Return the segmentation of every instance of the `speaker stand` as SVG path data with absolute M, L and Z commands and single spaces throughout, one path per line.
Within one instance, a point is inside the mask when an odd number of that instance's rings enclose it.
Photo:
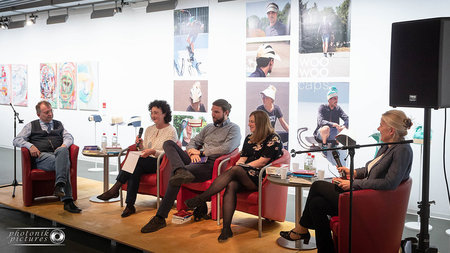
M 431 108 L 424 108 L 424 140 L 423 149 L 424 153 L 423 158 L 423 167 L 422 190 L 422 198 L 418 205 L 419 209 L 418 213 L 420 217 L 420 231 L 418 235 L 418 242 L 416 238 L 407 238 L 402 241 L 402 245 L 407 244 L 411 241 L 411 247 L 409 250 L 414 253 L 439 253 L 437 248 L 430 247 L 430 237 L 428 229 L 429 224 L 430 212 L 430 204 L 435 202 L 433 201 L 429 201 L 429 192 L 430 170 L 430 151 L 431 129 Z
M 416 231 L 420 231 L 420 217 L 418 214 L 417 218 L 417 222 L 409 222 L 405 223 L 405 227 L 411 230 Z M 423 143 L 416 143 L 420 145 L 420 152 L 421 150 L 420 159 L 420 164 L 424 163 L 423 162 L 422 160 L 423 156 Z M 422 184 L 421 180 L 422 178 L 422 174 L 420 170 L 419 190 L 418 191 L 419 195 L 418 199 L 420 199 L 420 193 L 422 188 Z M 434 228 L 430 225 L 428 225 L 428 231 L 430 231 Z M 418 204 L 420 203 L 419 201 Z

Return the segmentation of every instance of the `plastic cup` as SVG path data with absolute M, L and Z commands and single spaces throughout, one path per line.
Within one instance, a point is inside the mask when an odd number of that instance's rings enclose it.
M 325 171 L 323 170 L 318 170 L 317 173 L 317 177 L 319 180 L 323 180 L 324 178 Z
M 286 179 L 287 177 L 287 172 L 288 168 L 286 167 L 280 167 L 280 178 L 282 179 Z
M 293 165 L 293 171 L 298 171 L 299 169 L 299 163 L 294 162 L 292 165 Z

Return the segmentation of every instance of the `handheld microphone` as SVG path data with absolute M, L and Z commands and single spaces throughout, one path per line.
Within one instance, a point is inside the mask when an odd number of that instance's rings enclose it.
M 334 159 L 338 167 L 343 167 L 341 162 L 340 159 L 339 153 L 335 150 L 333 150 L 332 153 Z M 340 172 L 341 177 L 344 178 L 345 178 L 345 172 L 341 171 L 343 172 Z
M 142 136 L 143 132 L 143 128 L 141 127 L 139 130 L 138 136 L 139 140 Z M 140 141 L 141 140 L 137 141 L 136 146 L 136 148 L 138 148 L 140 143 Z

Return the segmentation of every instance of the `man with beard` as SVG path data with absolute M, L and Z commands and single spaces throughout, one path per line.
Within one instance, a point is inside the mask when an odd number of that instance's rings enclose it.
M 248 76 L 251 77 L 265 77 L 269 74 L 271 73 L 274 64 L 274 60 L 276 59 L 280 62 L 280 58 L 278 54 L 277 55 L 271 45 L 265 44 L 261 44 L 263 45 L 260 45 L 257 51 L 256 61 L 257 65 L 255 71 Z
M 331 147 L 335 146 L 335 138 L 338 133 L 349 126 L 349 117 L 338 104 L 338 91 L 336 87 L 333 86 L 329 88 L 327 95 L 328 104 L 321 104 L 318 110 L 317 127 L 314 133 L 315 138 L 323 148 Z M 342 119 L 344 124 L 340 126 L 340 119 Z M 326 150 L 322 153 L 326 158 Z
M 265 32 L 266 36 L 275 36 L 288 35 L 287 27 L 281 22 L 278 19 L 279 8 L 277 4 L 272 2 L 267 5 L 266 10 L 267 17 L 269 21 L 269 25 L 265 28 Z
M 230 153 L 239 146 L 241 137 L 239 126 L 231 122 L 228 117 L 232 106 L 225 99 L 219 99 L 213 102 L 212 111 L 213 124 L 209 124 L 203 128 L 201 132 L 192 139 L 186 147 L 187 152 L 183 151 L 174 141 L 165 141 L 163 148 L 172 168 L 172 173 L 166 193 L 156 214 L 141 230 L 142 233 L 147 233 L 154 232 L 166 226 L 165 220 L 168 216 L 168 214 L 173 205 L 179 191 L 181 184 L 193 182 L 202 182 L 211 179 L 215 160 L 222 155 Z

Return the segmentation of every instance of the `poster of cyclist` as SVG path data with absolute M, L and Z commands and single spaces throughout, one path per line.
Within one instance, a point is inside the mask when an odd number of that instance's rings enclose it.
M 305 0 L 299 0 L 299 77 L 306 78 L 349 77 L 350 47 L 350 8 L 351 0 L 318 0 L 313 2 Z
M 195 8 L 176 10 L 174 12 L 174 68 L 175 76 L 182 77 L 201 76 L 205 76 L 207 72 L 208 42 L 209 22 L 209 7 L 198 7 L 200 8 Z

